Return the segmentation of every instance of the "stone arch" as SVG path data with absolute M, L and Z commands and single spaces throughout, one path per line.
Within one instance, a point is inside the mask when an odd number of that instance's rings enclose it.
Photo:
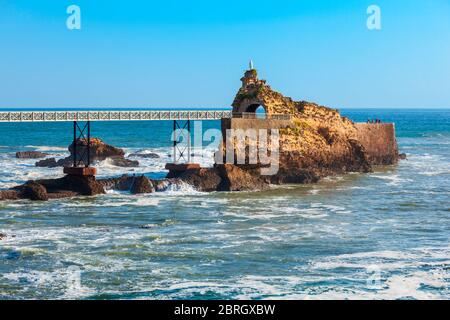
M 252 102 L 250 103 L 249 103 L 241 105 L 239 109 L 243 111 L 240 112 L 251 113 L 256 113 L 256 112 L 259 108 L 263 108 L 265 113 L 267 113 L 267 109 L 266 106 L 261 103 L 257 102 Z

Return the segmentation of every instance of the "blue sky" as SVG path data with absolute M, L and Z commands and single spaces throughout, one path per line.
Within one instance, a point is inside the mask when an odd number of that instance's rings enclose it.
M 450 0 L 361 0 L 331 1 L 324 0 L 260 1 L 205 1 L 201 0 L 179 1 L 34 0 L 0 1 L 0 107 L 212 107 L 229 106 L 240 84 L 239 79 L 252 58 L 259 73 L 275 89 L 297 100 L 307 100 L 338 108 L 363 107 L 450 107 Z M 382 12 L 382 30 L 372 32 L 366 28 L 367 6 L 377 4 Z M 66 7 L 76 3 L 81 9 L 82 30 L 67 30 L 66 25 Z

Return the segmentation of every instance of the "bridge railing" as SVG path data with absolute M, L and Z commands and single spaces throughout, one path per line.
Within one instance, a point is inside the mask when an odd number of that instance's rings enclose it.
M 222 118 L 231 118 L 231 111 L 219 110 L 195 110 L 197 111 L 185 110 L 170 111 L 162 110 L 132 110 L 130 111 L 112 110 L 110 111 L 31 111 L 9 112 L 0 112 L 0 122 L 46 122 L 69 121 L 112 121 L 167 120 L 218 120 Z
M 254 119 L 265 119 L 284 120 L 291 120 L 291 115 L 287 114 L 268 114 L 260 113 L 244 112 L 242 113 L 232 113 L 232 118 Z

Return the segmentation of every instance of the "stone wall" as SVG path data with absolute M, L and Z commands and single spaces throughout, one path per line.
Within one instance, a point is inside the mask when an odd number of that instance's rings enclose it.
M 357 129 L 357 137 L 363 146 L 367 155 L 369 162 L 373 165 L 383 165 L 394 164 L 398 162 L 398 147 L 395 135 L 395 125 L 392 123 L 380 123 L 376 124 L 366 123 L 356 123 L 355 126 Z
M 265 119 L 256 119 L 234 118 L 223 118 L 221 125 L 223 138 L 226 138 L 226 129 L 244 129 L 242 130 L 251 129 L 278 129 L 289 128 L 293 126 L 292 120 Z

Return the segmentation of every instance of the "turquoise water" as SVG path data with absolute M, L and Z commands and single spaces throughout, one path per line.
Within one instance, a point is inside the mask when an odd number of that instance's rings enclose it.
M 351 174 L 329 178 L 316 185 L 282 186 L 263 192 L 221 193 L 200 193 L 187 186 L 175 188 L 163 193 L 136 196 L 113 192 L 93 198 L 77 198 L 38 203 L 25 201 L 0 203 L 0 232 L 9 236 L 0 242 L 0 298 L 163 299 L 243 298 L 260 299 L 274 298 L 291 299 L 373 298 L 378 299 L 450 299 L 450 149 L 450 110 L 368 110 L 342 110 L 343 114 L 356 121 L 374 118 L 395 122 L 400 150 L 409 156 L 397 166 L 380 167 L 370 174 Z M 60 158 L 67 154 L 66 147 L 71 139 L 71 123 L 41 124 L 4 124 L 0 125 L 0 182 L 3 189 L 33 178 L 58 176 L 59 170 L 35 168 L 32 160 L 15 160 L 14 152 L 24 150 L 41 150 Z M 162 158 L 141 161 L 142 166 L 134 171 L 156 177 L 164 176 L 163 164 L 169 160 L 171 122 L 93 123 L 93 134 L 116 146 L 122 147 L 129 153 L 139 150 L 158 152 Z M 113 167 L 107 161 L 97 164 L 101 176 L 112 176 L 124 173 L 126 169 Z M 198 161 L 205 165 L 211 165 L 212 149 L 195 150 Z M 212 121 L 204 124 L 204 128 L 219 128 L 219 122 Z

